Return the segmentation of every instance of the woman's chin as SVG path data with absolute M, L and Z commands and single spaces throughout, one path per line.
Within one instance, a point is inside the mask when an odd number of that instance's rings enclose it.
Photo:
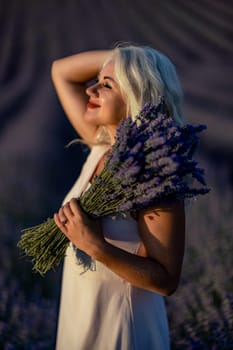
M 93 125 L 99 125 L 99 124 L 98 120 L 97 115 L 93 114 L 95 113 L 91 113 L 88 111 L 84 114 L 83 118 L 85 121 L 86 122 Z

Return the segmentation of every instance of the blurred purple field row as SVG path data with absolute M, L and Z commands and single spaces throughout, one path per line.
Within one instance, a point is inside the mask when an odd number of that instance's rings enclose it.
M 204 163 L 207 170 L 207 177 L 211 190 L 210 194 L 187 205 L 187 232 L 186 249 L 181 284 L 177 292 L 172 296 L 167 298 L 170 321 L 173 349 L 233 349 L 233 276 L 232 267 L 233 259 L 232 255 L 233 247 L 233 223 L 232 210 L 233 206 L 232 185 L 230 184 L 226 169 L 219 169 L 217 165 L 213 165 L 207 161 Z

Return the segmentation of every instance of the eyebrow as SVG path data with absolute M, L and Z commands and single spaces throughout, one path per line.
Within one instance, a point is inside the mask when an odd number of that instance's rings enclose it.
M 112 77 L 108 76 L 103 76 L 103 79 L 107 79 L 113 81 L 115 84 L 116 82 Z M 99 79 L 100 75 L 100 73 L 98 76 Z
M 103 79 L 107 79 L 111 80 L 115 82 L 115 81 L 112 77 L 108 76 L 104 76 Z

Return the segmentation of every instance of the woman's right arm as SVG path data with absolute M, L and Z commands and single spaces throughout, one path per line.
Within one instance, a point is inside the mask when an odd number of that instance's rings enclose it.
M 97 126 L 92 125 L 84 120 L 83 118 L 88 100 L 88 97 L 85 91 L 87 82 L 97 77 L 98 74 L 101 69 L 104 62 L 113 51 L 108 50 L 94 51 L 84 52 L 60 59 L 54 61 L 52 65 L 52 78 L 58 97 L 69 120 L 82 139 L 90 142 L 94 137 L 98 128 Z

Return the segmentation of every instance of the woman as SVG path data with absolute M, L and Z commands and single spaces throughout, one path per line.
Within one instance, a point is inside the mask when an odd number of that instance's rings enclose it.
M 158 103 L 160 96 L 164 97 L 168 113 L 172 116 L 177 123 L 182 124 L 181 109 L 182 94 L 173 64 L 163 55 L 150 47 L 124 46 L 113 50 L 85 52 L 55 61 L 52 67 L 52 76 L 58 96 L 71 123 L 83 140 L 90 145 L 91 151 L 79 178 L 65 199 L 63 207 L 53 216 L 56 224 L 72 243 L 67 250 L 65 261 L 57 338 L 56 350 L 132 350 L 136 349 L 159 350 L 169 349 L 169 335 L 163 297 L 172 294 L 178 286 L 184 251 L 185 217 L 183 202 L 161 204 L 140 212 L 134 218 L 128 213 L 126 217 L 105 217 L 100 220 L 92 220 L 83 213 L 75 199 L 90 186 L 93 179 L 103 168 L 106 155 L 114 142 L 114 138 L 119 122 L 128 116 L 134 117 L 146 102 Z M 73 245 L 90 255 L 95 263 L 85 274 L 78 263 Z M 87 87 L 89 81 L 93 83 Z

